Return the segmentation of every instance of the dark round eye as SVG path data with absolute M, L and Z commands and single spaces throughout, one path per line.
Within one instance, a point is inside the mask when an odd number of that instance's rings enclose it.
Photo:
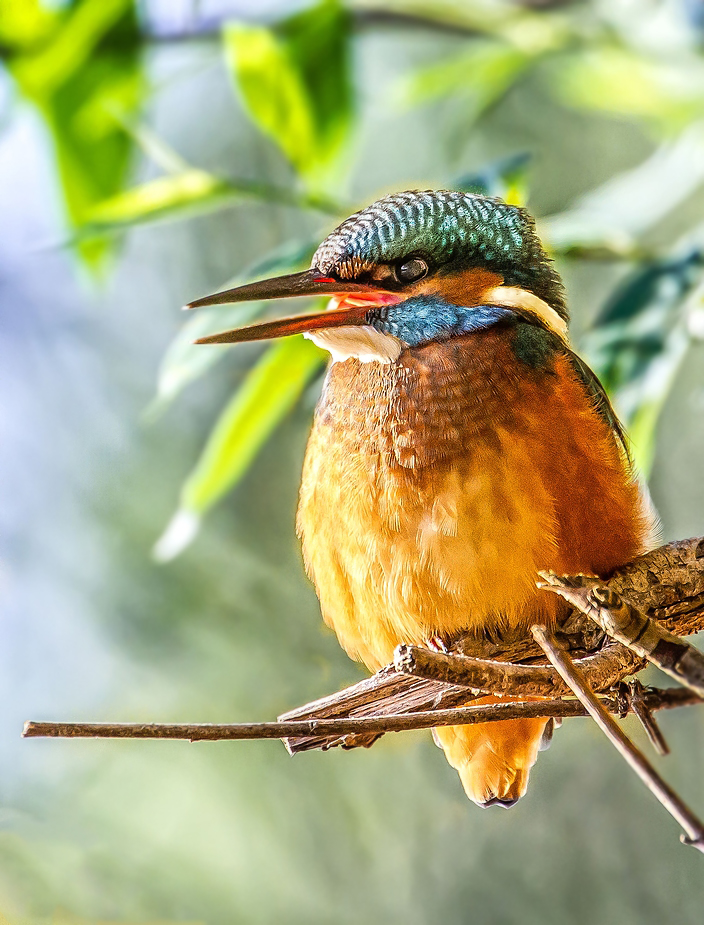
M 428 264 L 420 257 L 415 256 L 404 258 L 395 265 L 395 274 L 398 281 L 402 283 L 411 283 L 419 280 L 426 276 L 428 272 Z

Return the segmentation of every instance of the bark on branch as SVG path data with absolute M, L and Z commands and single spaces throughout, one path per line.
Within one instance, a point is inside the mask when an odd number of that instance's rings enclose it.
M 704 654 L 680 637 L 675 635 L 639 610 L 614 590 L 604 585 L 600 580 L 587 576 L 557 576 L 553 572 L 540 573 L 544 580 L 539 586 L 555 592 L 577 608 L 601 628 L 608 636 L 629 648 L 636 656 L 646 659 L 674 679 L 687 686 L 700 696 L 704 698 Z
M 461 655 L 437 653 L 418 646 L 399 646 L 395 653 L 394 666 L 399 673 L 460 686 L 469 687 L 472 691 L 492 694 L 552 697 L 569 693 L 570 689 L 554 668 L 548 665 L 524 665 L 479 659 Z M 577 664 L 587 671 L 596 690 L 605 690 L 643 666 L 643 659 L 620 644 L 612 644 L 595 654 L 577 660 Z
M 465 655 L 474 662 L 462 662 L 464 669 L 478 672 L 460 682 L 460 665 L 453 677 L 442 672 L 432 653 L 418 656 L 418 663 L 433 661 L 439 672 L 411 678 L 389 666 L 370 678 L 345 690 L 281 715 L 280 720 L 386 715 L 457 706 L 468 702 L 468 687 L 517 696 L 530 693 L 553 697 L 559 690 L 548 678 L 558 679 L 552 669 L 534 665 L 540 671 L 530 674 L 531 663 L 544 659 L 544 654 L 531 635 L 497 641 L 460 637 L 449 641 L 450 655 Z M 704 536 L 669 544 L 636 559 L 599 584 L 622 595 L 666 630 L 684 636 L 704 630 Z M 605 632 L 583 613 L 575 611 L 558 627 L 557 637 L 574 658 L 593 658 L 589 677 L 596 689 L 602 690 L 645 666 L 645 661 L 618 643 L 611 645 Z M 377 739 L 379 734 L 336 736 L 309 735 L 286 739 L 286 746 L 291 753 L 317 748 L 369 746 Z
M 202 741 L 276 739 L 307 734 L 319 736 L 374 735 L 448 725 L 471 724 L 539 717 L 581 717 L 589 715 L 584 707 L 575 699 L 548 700 L 479 705 L 395 715 L 360 718 L 323 719 L 235 724 L 198 724 L 26 722 L 22 737 L 168 739 Z M 689 691 L 680 688 L 662 689 L 645 689 L 643 700 L 650 712 L 703 703 L 701 699 Z M 625 691 L 600 698 L 606 711 L 622 716 L 631 709 L 629 694 Z

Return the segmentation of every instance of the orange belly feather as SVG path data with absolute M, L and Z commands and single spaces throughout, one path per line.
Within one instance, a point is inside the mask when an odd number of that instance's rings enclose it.
M 298 520 L 307 568 L 317 588 L 323 615 L 348 653 L 374 670 L 389 662 L 399 642 L 421 644 L 433 636 L 450 637 L 462 631 L 495 637 L 516 634 L 538 620 L 554 621 L 562 605 L 557 597 L 535 589 L 537 570 L 606 574 L 642 551 L 651 526 L 634 479 L 607 422 L 600 416 L 564 354 L 555 354 L 548 368 L 536 368 L 518 361 L 512 346 L 513 329 L 495 328 L 404 352 L 395 364 L 363 363 L 353 359 L 331 366 L 306 453 Z M 458 768 L 469 797 L 481 803 L 498 796 L 509 801 L 523 794 L 545 720 L 435 730 L 451 764 Z

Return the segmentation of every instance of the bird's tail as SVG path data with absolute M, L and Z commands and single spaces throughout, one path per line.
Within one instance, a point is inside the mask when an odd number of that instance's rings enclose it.
M 472 801 L 483 807 L 494 805 L 511 806 L 526 792 L 530 770 L 536 760 L 551 720 L 541 718 L 503 721 L 474 725 L 438 727 L 433 730 L 435 741 L 444 751 L 449 764 L 458 771 L 465 792 Z M 501 702 L 501 698 L 489 696 L 472 701 L 473 705 Z

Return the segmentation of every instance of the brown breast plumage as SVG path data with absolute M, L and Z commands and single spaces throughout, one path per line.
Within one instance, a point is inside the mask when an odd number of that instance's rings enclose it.
M 558 352 L 546 367 L 519 362 L 511 343 L 516 331 L 499 327 L 404 352 L 395 364 L 336 362 L 329 371 L 306 454 L 298 519 L 307 568 L 316 586 L 324 616 L 350 655 L 375 668 L 389 660 L 398 642 L 422 642 L 432 636 L 468 631 L 497 634 L 524 627 L 538 616 L 553 618 L 558 599 L 535 589 L 537 569 L 604 572 L 633 557 L 642 548 L 646 527 L 634 481 L 612 434 L 573 372 L 567 357 Z

